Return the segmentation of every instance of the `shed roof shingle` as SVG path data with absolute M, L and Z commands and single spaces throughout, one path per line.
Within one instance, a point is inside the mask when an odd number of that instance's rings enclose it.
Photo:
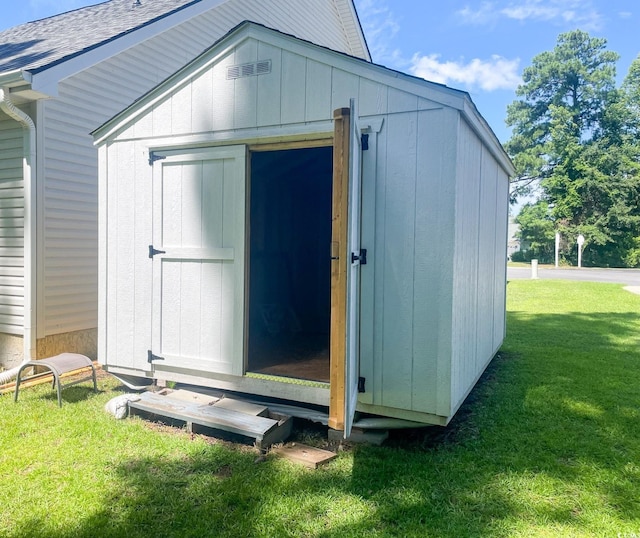
M 109 0 L 109 1 L 71 11 L 43 19 L 23 24 L 0 32 L 0 72 L 22 69 L 37 73 L 162 18 L 203 0 L 121 0 Z

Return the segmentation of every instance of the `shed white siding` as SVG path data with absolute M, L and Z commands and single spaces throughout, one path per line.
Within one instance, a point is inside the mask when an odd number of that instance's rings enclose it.
M 92 328 L 97 326 L 97 155 L 89 133 L 195 57 L 243 20 L 252 20 L 313 41 L 336 50 L 363 55 L 364 51 L 352 51 L 342 25 L 340 14 L 334 2 L 300 1 L 301 6 L 294 10 L 289 3 L 278 0 L 233 0 L 177 26 L 118 55 L 67 78 L 58 85 L 58 98 L 41 102 L 40 162 L 44 163 L 41 197 L 45 214 L 40 223 L 41 253 L 38 276 L 40 305 L 38 316 L 38 337 Z M 194 88 L 193 95 L 180 95 L 175 98 L 173 111 L 164 110 L 156 116 L 156 129 L 164 128 L 170 122 L 179 131 L 207 131 L 214 127 L 199 114 L 191 117 L 191 102 L 206 94 L 210 100 L 213 80 L 201 80 Z M 217 98 L 214 109 L 220 113 L 218 128 L 247 126 L 252 124 L 271 125 L 281 121 L 281 114 L 273 108 L 268 94 L 261 93 L 261 102 L 254 101 L 251 107 L 237 106 L 234 111 L 225 108 Z M 282 110 L 286 117 L 300 102 L 297 87 L 288 80 L 283 80 L 283 87 L 294 89 L 294 93 L 283 100 Z M 233 60 L 240 63 L 254 59 L 259 51 L 243 49 L 237 52 Z M 304 121 L 310 121 L 319 117 L 318 105 L 305 112 Z M 309 85 L 310 104 L 321 89 Z M 274 58 L 274 62 L 296 62 L 294 57 Z M 330 109 L 331 103 L 327 102 L 320 116 Z M 261 55 L 270 55 L 270 50 L 260 50 Z
M 24 188 L 23 173 L 24 151 L 24 130 L 15 120 L 0 112 L 0 332 L 19 335 L 23 335 L 24 309 Z
M 150 288 L 149 262 L 141 249 L 133 251 L 134 233 L 138 244 L 146 245 L 144 234 L 150 234 L 150 168 L 144 148 L 162 149 L 257 143 L 328 136 L 332 131 L 332 110 L 346 106 L 352 96 L 358 100 L 360 126 L 369 136 L 369 149 L 363 153 L 361 245 L 368 250 L 368 263 L 361 268 L 360 376 L 366 378 L 365 391 L 359 398 L 360 411 L 446 424 L 501 344 L 504 333 L 504 309 L 508 172 L 495 140 L 483 140 L 478 132 L 484 123 L 465 118 L 466 97 L 462 93 L 421 82 L 249 25 L 246 30 L 200 58 L 102 129 L 110 131 L 101 144 L 104 183 L 101 199 L 106 248 L 102 255 L 101 306 L 105 322 L 101 339 L 100 357 L 109 367 L 136 368 L 131 355 L 142 357 L 148 348 L 151 311 L 148 303 L 133 301 L 134 295 Z M 271 73 L 229 80 L 228 66 L 270 59 Z
M 456 410 L 502 343 L 505 329 L 506 254 L 509 175 L 498 165 L 495 158 L 468 124 L 462 120 L 459 127 L 455 208 L 455 249 L 453 269 L 452 372 L 451 401 L 452 410 Z

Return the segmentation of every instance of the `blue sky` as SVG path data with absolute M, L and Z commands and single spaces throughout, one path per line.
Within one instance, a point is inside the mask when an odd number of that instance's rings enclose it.
M 514 91 L 518 84 L 523 70 L 536 54 L 553 48 L 560 33 L 579 28 L 594 36 L 607 38 L 609 49 L 619 53 L 618 78 L 624 77 L 632 60 L 640 53 L 640 3 L 636 0 L 355 0 L 374 61 L 392 68 L 468 91 L 480 111 L 503 143 L 510 137 L 504 122 L 507 105 L 515 99 Z M 99 2 L 83 0 L 0 0 L 0 29 Z

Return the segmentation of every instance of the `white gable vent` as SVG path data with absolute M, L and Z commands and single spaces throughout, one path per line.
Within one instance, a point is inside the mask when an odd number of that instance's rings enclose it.
M 234 79 L 251 76 L 256 76 L 271 73 L 271 60 L 264 60 L 261 61 L 238 65 L 227 67 L 227 79 Z

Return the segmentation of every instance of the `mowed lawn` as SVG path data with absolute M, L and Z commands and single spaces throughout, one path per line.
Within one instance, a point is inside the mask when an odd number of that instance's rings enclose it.
M 617 285 L 547 281 L 511 281 L 508 286 L 508 337 L 502 350 L 449 427 L 396 432 L 384 447 L 345 447 L 334 461 L 314 472 L 269 455 L 263 462 L 252 448 L 190 435 L 183 430 L 153 425 L 137 418 L 117 421 L 103 411 L 103 404 L 123 390 L 111 377 L 102 378 L 97 396 L 83 385 L 66 389 L 61 410 L 49 386 L 25 389 L 17 405 L 9 395 L 0 398 L 0 537 L 230 537 L 331 536 L 508 537 L 515 536 L 640 537 L 640 297 Z M 323 443 L 320 433 L 307 434 L 306 442 Z

